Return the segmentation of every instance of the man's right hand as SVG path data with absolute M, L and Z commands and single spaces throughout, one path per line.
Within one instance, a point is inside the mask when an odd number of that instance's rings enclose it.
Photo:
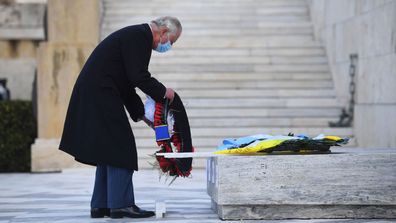
M 172 88 L 166 88 L 166 91 L 165 98 L 168 98 L 170 101 L 171 104 L 173 101 L 175 92 L 174 91 Z

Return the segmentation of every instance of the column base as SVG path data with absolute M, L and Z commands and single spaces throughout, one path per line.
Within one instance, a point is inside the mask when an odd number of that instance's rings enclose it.
M 80 163 L 74 160 L 74 158 L 66 153 L 58 149 L 59 145 L 59 139 L 47 139 L 37 138 L 34 143 L 31 147 L 31 172 L 58 172 L 65 168 L 82 167 L 86 165 Z

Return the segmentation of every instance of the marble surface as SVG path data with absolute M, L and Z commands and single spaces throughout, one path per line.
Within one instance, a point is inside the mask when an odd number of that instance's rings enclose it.
M 394 92 L 396 85 L 396 66 L 394 62 L 396 58 L 396 40 L 395 36 L 396 30 L 396 0 L 377 0 L 373 1 L 353 0 L 346 1 L 324 0 L 309 0 L 310 12 L 315 33 L 315 38 L 324 43 L 328 57 L 337 97 L 345 107 L 350 98 L 349 89 L 350 80 L 349 69 L 350 62 L 349 58 L 351 54 L 358 54 L 357 69 L 355 80 L 356 84 L 354 122 L 355 137 L 359 146 L 370 147 L 396 147 L 394 126 L 396 122 L 396 118 L 393 114 L 396 108 L 396 96 L 387 92 Z
M 69 169 L 59 173 L 25 174 L 0 174 L 0 223 L 29 222 L 46 223 L 44 222 L 58 223 L 117 222 L 170 222 L 174 223 L 181 222 L 185 223 L 194 222 L 207 223 L 222 222 L 211 209 L 211 202 L 209 197 L 206 193 L 206 175 L 204 170 L 193 170 L 193 178 L 185 179 L 177 179 L 170 187 L 163 180 L 158 181 L 158 172 L 154 170 L 142 170 L 134 173 L 134 182 L 136 202 L 140 207 L 149 210 L 155 210 L 155 201 L 166 201 L 166 213 L 165 218 L 159 219 L 154 218 L 142 219 L 125 219 L 113 220 L 108 218 L 98 219 L 89 219 L 89 205 L 95 170 L 91 168 L 80 168 L 78 169 Z M 371 222 L 381 223 L 396 222 L 391 220 L 346 220 L 329 219 L 325 220 L 293 220 L 271 221 L 243 221 L 247 222 L 286 223 L 292 222 L 307 223 L 350 223 Z M 237 221 L 226 221 L 231 223 Z
M 214 208 L 222 219 L 259 219 L 318 218 L 396 218 L 396 162 L 396 149 L 332 148 L 333 153 L 329 154 L 305 155 L 279 155 L 257 156 L 219 156 L 209 158 L 207 172 L 208 176 L 208 193 L 212 199 Z

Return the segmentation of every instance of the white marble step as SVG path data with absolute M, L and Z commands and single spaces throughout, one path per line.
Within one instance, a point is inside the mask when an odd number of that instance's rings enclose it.
M 297 97 L 293 98 L 242 98 L 244 99 L 236 98 L 225 98 L 221 99 L 211 98 L 182 98 L 184 104 L 187 109 L 194 108 L 208 108 L 206 109 L 215 108 L 301 108 L 305 107 L 328 108 L 336 108 L 341 107 L 336 99 L 337 98 L 302 98 Z
M 328 80 L 321 81 L 313 80 L 300 81 L 296 80 L 292 81 L 288 80 L 282 81 L 270 81 L 266 80 L 248 81 L 212 81 L 203 80 L 201 81 L 162 81 L 163 84 L 176 90 L 181 89 L 235 89 L 281 89 L 288 88 L 286 89 L 307 88 L 333 88 L 333 82 Z
M 313 38 L 309 38 L 305 36 L 286 35 L 272 36 L 264 36 L 261 38 L 257 38 L 249 36 L 241 37 L 234 37 L 232 36 L 228 38 L 220 37 L 203 38 L 191 37 L 185 35 L 177 41 L 174 46 L 179 47 L 210 48 L 210 47 L 217 48 L 242 48 L 246 47 L 248 48 L 271 47 L 281 47 L 285 48 L 290 47 L 290 48 L 297 47 L 295 48 L 308 47 L 317 47 L 321 45 L 313 40 Z
M 197 29 L 185 27 L 183 30 L 183 37 L 186 36 L 194 37 L 199 36 L 204 36 L 205 38 L 218 37 L 218 36 L 226 38 L 233 36 L 247 35 L 254 36 L 258 38 L 263 35 L 303 35 L 312 36 L 313 32 L 312 28 L 280 28 L 248 29 L 215 29 L 217 28 L 211 29 Z M 113 31 L 129 25 L 130 23 L 123 24 L 111 24 L 111 26 L 104 26 L 102 30 L 106 33 L 110 33 Z
M 321 118 L 323 117 L 310 117 L 306 118 L 302 117 L 285 117 L 281 118 L 275 117 L 235 117 L 231 118 L 221 117 L 205 117 L 201 118 L 195 117 L 190 117 L 189 121 L 191 128 L 220 128 L 229 127 L 233 128 L 244 127 L 294 127 L 321 127 L 328 126 L 328 122 L 331 121 L 333 122 L 338 121 L 338 117 L 331 118 L 329 117 Z M 131 123 L 138 132 L 141 129 L 146 129 L 147 125 L 143 122 L 134 123 L 130 120 Z
M 313 28 L 312 23 L 305 21 L 287 21 L 289 22 L 281 21 L 260 21 L 254 22 L 250 21 L 242 21 L 234 23 L 221 23 L 219 22 L 203 23 L 199 20 L 192 20 L 186 19 L 188 20 L 183 20 L 182 27 L 183 25 L 183 31 L 190 30 L 199 29 L 225 29 L 223 30 L 235 29 L 244 30 L 255 29 L 259 32 L 258 28 Z M 112 25 L 117 26 L 122 25 L 126 26 L 132 24 L 129 22 L 134 22 L 138 23 L 142 22 L 146 22 L 147 17 L 131 16 L 124 20 L 113 20 L 109 18 L 109 20 L 104 20 L 102 28 Z
M 157 72 L 149 69 L 153 76 L 159 80 L 164 81 L 200 81 L 204 80 L 219 81 L 241 81 L 252 80 L 250 81 L 260 80 L 264 81 L 265 80 L 331 80 L 331 76 L 328 72 L 324 72 L 306 73 L 293 71 L 291 72 L 248 72 L 244 73 L 240 72 L 220 72 L 220 71 L 216 73 L 212 71 L 208 72 L 202 72 L 180 71 L 179 72 L 173 71 L 168 72 L 160 71 Z
M 327 64 L 327 58 L 318 56 L 308 57 L 291 57 L 269 56 L 249 56 L 239 57 L 235 56 L 231 57 L 225 56 L 207 57 L 198 56 L 192 57 L 168 56 L 161 56 L 158 54 L 153 54 L 150 63 L 151 65 L 160 64 L 178 65 L 183 64 L 225 64 L 229 63 L 234 64 L 236 63 L 241 64 L 269 64 L 273 65 L 284 64 Z
M 191 128 L 191 134 L 194 138 L 197 137 L 205 138 L 206 137 L 221 137 L 240 136 L 251 135 L 270 131 L 268 128 L 264 127 L 220 127 L 216 128 L 212 127 L 204 127 L 200 128 L 194 127 L 195 128 Z M 136 138 L 141 137 L 149 137 L 153 136 L 153 130 L 149 128 L 142 128 L 137 131 L 133 132 Z M 349 131 L 345 130 L 337 130 L 341 135 L 345 135 L 349 133 Z M 307 133 L 305 134 L 309 134 L 311 133 Z
M 161 4 L 152 4 L 145 2 L 136 1 L 132 4 L 107 4 L 110 2 L 105 2 L 104 6 L 107 12 L 133 12 L 134 9 L 137 14 L 143 13 L 162 12 L 166 12 L 168 9 L 170 15 L 170 12 L 179 12 L 191 15 L 185 12 L 191 12 L 194 14 L 200 14 L 205 15 L 220 11 L 221 14 L 234 14 L 232 13 L 241 14 L 250 13 L 254 12 L 259 13 L 278 13 L 301 14 L 306 13 L 308 8 L 307 5 L 264 5 L 259 2 L 252 4 L 247 3 L 235 4 L 232 3 L 228 4 L 211 4 L 209 3 L 197 5 L 192 3 L 181 5 L 183 4 L 168 3 L 166 8 Z
M 183 21 L 183 33 L 190 33 L 197 30 L 200 31 L 223 32 L 228 31 L 234 31 L 234 30 L 252 33 L 254 34 L 253 31 L 259 32 L 269 30 L 283 30 L 298 31 L 299 29 L 312 30 L 313 27 L 311 23 L 303 21 L 297 22 L 274 22 L 260 21 L 256 23 L 250 22 L 240 22 L 236 24 L 232 23 L 203 23 L 199 21 L 190 21 L 186 20 L 188 21 Z M 114 29 L 119 27 L 128 26 L 135 23 L 139 23 L 142 21 L 146 21 L 139 18 L 130 18 L 126 20 L 115 21 L 111 20 L 105 20 L 102 25 L 102 29 Z
M 184 104 L 187 109 L 194 108 L 204 108 L 208 109 L 217 108 L 233 108 L 231 109 L 240 108 L 305 108 L 340 108 L 340 105 L 336 98 L 328 97 L 330 98 L 306 98 L 294 97 L 286 98 L 264 97 L 263 96 L 256 98 L 192 98 L 182 98 Z M 143 96 L 142 98 L 143 102 L 147 99 Z
M 228 57 L 244 57 L 249 56 L 260 57 L 271 56 L 272 58 L 295 57 L 305 58 L 308 57 L 324 57 L 326 56 L 323 48 L 319 47 L 299 48 L 296 47 L 292 48 L 269 48 L 265 47 L 261 48 L 202 48 L 197 49 L 193 48 L 184 48 L 182 49 L 175 47 L 165 54 L 162 54 L 154 52 L 152 54 L 152 61 L 156 58 L 163 58 L 184 57 L 202 57 L 204 56 L 209 58 Z
M 219 4 L 226 5 L 235 4 L 240 5 L 241 1 L 237 0 L 218 0 L 214 1 L 210 0 L 192 1 L 184 0 L 186 1 L 174 0 L 167 0 L 168 4 L 188 5 L 192 5 L 192 6 L 196 5 Z M 247 4 L 256 5 L 261 4 L 269 6 L 273 5 L 275 6 L 282 5 L 288 5 L 286 6 L 294 5 L 306 5 L 306 1 L 302 0 L 265 0 L 261 1 L 253 0 L 245 0 L 242 2 L 243 4 Z M 130 5 L 131 0 L 104 0 L 103 3 L 106 4 L 123 4 Z M 158 5 L 158 3 L 163 3 L 163 1 L 159 0 L 148 0 L 143 2 L 137 1 L 134 2 L 137 4 L 147 4 Z
M 309 16 L 296 16 L 290 15 L 274 16 L 250 15 L 240 16 L 236 15 L 230 16 L 225 15 L 221 16 L 205 16 L 197 15 L 193 16 L 185 15 L 178 15 L 174 14 L 181 22 L 183 26 L 188 26 L 188 24 L 207 23 L 213 23 L 214 26 L 218 26 L 222 23 L 231 23 L 238 27 L 242 26 L 247 23 L 255 24 L 259 24 L 258 20 L 259 21 L 272 22 L 290 22 L 288 23 L 297 22 L 310 22 Z M 147 23 L 159 16 L 155 15 L 140 15 L 135 13 L 128 15 L 114 15 L 110 17 L 105 15 L 103 20 L 103 24 L 122 23 L 128 23 L 131 25 L 136 24 Z
M 324 118 L 328 117 L 332 119 L 339 116 L 341 113 L 341 109 L 337 108 L 311 108 L 306 108 L 240 108 L 236 109 L 228 108 L 195 108 L 187 109 L 187 113 L 190 119 L 197 118 L 234 118 L 240 120 L 246 117 L 247 118 L 294 118 L 298 117 L 307 118 L 315 117 L 320 118 Z
M 187 110 L 188 116 L 192 118 L 197 117 L 231 117 L 229 118 L 238 117 L 285 117 L 337 117 L 341 112 L 339 108 L 309 108 L 303 107 L 305 108 L 246 108 L 232 109 L 224 108 L 208 109 L 204 108 L 202 109 L 196 108 Z
M 207 89 L 203 90 L 199 89 L 183 89 L 177 91 L 179 95 L 183 98 L 275 98 L 294 98 L 298 97 L 303 98 L 333 98 L 336 96 L 333 89 L 231 89 Z M 145 95 L 142 93 L 138 93 L 141 97 Z
M 303 35 L 299 36 L 293 35 L 266 36 L 261 37 L 263 38 L 258 38 L 250 36 L 239 37 L 231 36 L 227 38 L 221 37 L 201 38 L 190 36 L 191 37 L 184 35 L 174 44 L 174 48 L 192 48 L 196 49 L 205 48 L 226 48 L 230 49 L 239 48 L 247 48 L 251 49 L 260 48 L 272 48 L 276 47 L 285 48 L 313 48 L 322 47 L 320 44 L 314 41 L 313 36 L 309 35 Z
M 219 0 L 215 1 L 182 1 L 174 0 L 172 1 L 167 1 L 167 5 L 174 7 L 188 7 L 192 8 L 201 7 L 213 7 L 217 6 L 230 7 L 253 7 L 251 8 L 260 7 L 284 7 L 301 6 L 305 6 L 308 4 L 303 0 L 281 0 L 267 1 L 269 0 L 261 1 L 254 0 L 234 1 Z M 134 5 L 142 7 L 158 7 L 162 5 L 164 1 L 145 1 L 143 2 L 139 1 L 135 1 L 133 5 L 131 5 L 130 0 L 126 0 L 122 1 L 118 0 L 104 0 L 103 3 L 105 7 L 113 6 L 126 7 L 133 7 Z
M 314 40 L 303 36 L 295 36 L 291 35 L 289 36 L 281 36 L 273 37 L 269 36 L 260 38 L 261 39 L 247 37 L 239 38 L 232 38 L 234 37 L 227 38 L 213 37 L 209 39 L 197 38 L 187 38 L 184 36 L 177 41 L 174 45 L 174 48 L 180 48 L 180 50 L 184 50 L 184 48 L 203 49 L 203 48 L 208 49 L 213 48 L 221 50 L 224 48 L 231 49 L 237 49 L 242 48 L 246 49 L 269 48 L 314 48 L 321 47 L 318 43 L 313 41 Z
M 260 31 L 260 29 L 266 30 L 277 29 L 281 30 L 294 29 L 312 29 L 313 27 L 311 23 L 306 21 L 286 22 L 261 21 L 255 22 L 240 21 L 235 24 L 227 23 L 224 24 L 219 22 L 218 23 L 214 22 L 213 23 L 205 24 L 201 22 L 192 20 L 188 20 L 182 22 L 183 32 L 187 33 L 191 31 L 197 30 L 224 31 L 236 30 L 253 31 Z M 138 24 L 141 22 L 149 22 L 140 18 L 129 18 L 125 20 L 104 20 L 102 24 L 102 28 L 109 29 L 116 27 L 123 26 L 127 26 L 131 25 L 131 22 Z
M 229 64 L 227 63 L 207 64 L 203 63 L 199 64 L 179 64 L 176 66 L 171 66 L 164 64 L 163 65 L 159 64 L 151 63 L 148 71 L 155 72 L 234 72 L 238 73 L 243 72 L 249 73 L 254 72 L 264 72 L 268 73 L 275 72 L 288 72 L 311 73 L 322 73 L 329 72 L 328 64 L 314 64 L 310 65 L 302 64 L 286 64 L 272 65 L 264 64 L 266 65 L 254 64 L 233 63 Z
M 308 8 L 305 6 L 299 6 L 289 7 L 285 6 L 275 7 L 254 7 L 253 5 L 250 7 L 226 7 L 222 6 L 194 7 L 175 7 L 177 6 L 164 7 L 161 5 L 149 7 L 143 4 L 141 8 L 137 5 L 130 6 L 124 5 L 107 5 L 106 10 L 106 16 L 123 15 L 133 14 L 146 15 L 179 15 L 192 16 L 196 15 L 205 16 L 213 16 L 220 17 L 223 15 L 229 16 L 232 15 L 263 15 L 280 16 L 284 15 L 288 16 L 292 15 L 295 16 L 308 16 Z
M 261 126 L 270 127 L 320 127 L 327 126 L 329 121 L 337 121 L 339 118 L 328 118 L 330 117 L 322 118 L 265 118 L 259 117 L 261 118 L 247 118 L 234 118 L 230 119 L 224 118 L 193 118 L 189 121 L 192 128 L 201 127 L 215 127 L 213 128 L 224 127 L 232 128 L 239 127 L 263 127 Z
M 145 23 L 151 21 L 160 15 L 166 15 L 170 14 L 175 17 L 176 17 L 181 21 L 182 25 L 186 22 L 198 22 L 201 17 L 203 22 L 213 22 L 219 24 L 222 22 L 244 22 L 251 21 L 256 24 L 260 22 L 257 21 L 274 22 L 280 21 L 285 22 L 310 22 L 308 13 L 292 14 L 287 14 L 287 12 L 281 13 L 275 14 L 277 13 L 272 14 L 269 12 L 262 12 L 264 13 L 257 12 L 235 13 L 222 13 L 220 10 L 205 14 L 201 13 L 187 12 L 181 12 L 173 11 L 173 13 L 164 11 L 165 12 L 161 12 L 157 9 L 156 12 L 135 12 L 131 11 L 117 12 L 105 12 L 106 19 L 102 20 L 106 23 L 110 23 L 115 21 L 120 22 L 124 21 L 133 22 L 132 24 Z M 128 15 L 132 15 L 136 17 L 133 18 L 128 18 Z M 124 20 L 121 18 L 125 18 Z
M 296 134 L 304 134 L 308 135 L 312 137 L 319 134 L 334 135 L 342 137 L 349 137 L 353 135 L 353 130 L 350 128 L 341 128 L 319 127 L 255 127 L 221 128 L 207 128 L 192 128 L 191 130 L 193 145 L 200 147 L 212 147 L 216 146 L 221 143 L 224 138 L 240 137 L 257 134 L 286 135 L 290 132 Z M 149 128 L 144 129 L 136 129 L 134 132 L 135 137 L 137 146 L 144 147 L 151 147 L 156 145 L 154 131 Z

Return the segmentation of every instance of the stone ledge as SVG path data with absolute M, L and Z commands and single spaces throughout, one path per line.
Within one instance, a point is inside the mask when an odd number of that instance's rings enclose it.
M 0 27 L 0 39 L 15 40 L 25 39 L 34 40 L 43 40 L 44 38 L 44 28 L 42 27 L 24 27 L 14 28 Z
M 75 161 L 73 157 L 58 149 L 59 145 L 59 139 L 43 139 L 37 138 L 34 143 L 31 147 L 31 172 L 56 172 L 60 171 L 64 168 L 71 168 L 88 166 Z
M 345 219 L 343 218 L 352 219 L 385 219 L 390 217 L 388 216 L 396 216 L 396 205 L 383 206 L 381 205 L 347 205 L 343 206 L 337 205 L 257 205 L 259 206 L 253 205 L 242 206 L 236 205 L 220 205 L 216 211 L 222 220 L 245 219 L 283 219 L 287 218 L 294 219 L 316 219 L 320 216 L 321 219 Z M 217 207 L 217 205 L 212 199 L 212 207 Z
M 44 29 L 44 21 L 46 6 L 46 4 L 30 3 L 18 3 L 7 6 L 0 6 L 0 39 L 25 39 L 42 40 L 45 38 Z
M 207 177 L 208 193 L 212 199 L 212 207 L 222 219 L 265 219 L 312 218 L 396 218 L 396 149 L 333 148 L 333 153 L 324 155 L 278 155 L 256 156 L 223 156 L 209 158 L 207 164 Z

